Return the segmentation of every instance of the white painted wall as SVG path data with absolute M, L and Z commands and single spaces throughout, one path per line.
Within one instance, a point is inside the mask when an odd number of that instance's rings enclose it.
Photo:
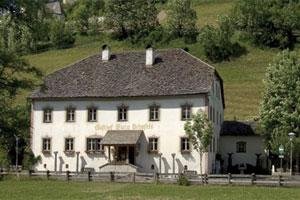
M 172 153 L 176 153 L 175 160 L 175 172 L 182 170 L 184 165 L 187 165 L 189 170 L 195 170 L 199 172 L 199 156 L 197 152 L 193 151 L 189 154 L 182 154 L 180 151 L 180 137 L 185 136 L 184 127 L 185 121 L 181 121 L 181 105 L 187 103 L 192 104 L 194 113 L 200 109 L 205 111 L 205 96 L 196 96 L 164 98 L 141 99 L 141 98 L 118 100 L 102 100 L 100 99 L 80 101 L 34 101 L 32 110 L 32 149 L 35 155 L 41 155 L 42 160 L 36 167 L 37 170 L 54 170 L 54 151 L 58 152 L 57 170 L 66 171 L 65 165 L 69 164 L 69 170 L 76 171 L 76 155 L 72 156 L 65 155 L 64 150 L 64 137 L 75 137 L 75 144 L 74 151 L 80 152 L 79 167 L 79 171 L 83 166 L 94 168 L 97 172 L 100 166 L 107 163 L 108 159 L 108 153 L 96 156 L 90 156 L 85 153 L 86 147 L 86 138 L 90 136 L 104 136 L 107 130 L 113 129 L 115 130 L 140 129 L 144 130 L 146 138 L 153 136 L 159 137 L 159 150 L 162 154 L 162 172 L 172 172 Z M 136 161 L 142 171 L 150 172 L 152 163 L 158 170 L 159 162 L 159 156 L 157 155 L 148 153 L 146 144 L 143 145 Z M 117 122 L 117 107 L 122 104 L 129 106 L 128 117 L 128 122 Z M 160 105 L 160 121 L 154 122 L 149 121 L 149 106 L 154 103 Z M 95 105 L 98 109 L 98 122 L 87 122 L 87 107 Z M 42 137 L 51 137 L 51 153 L 49 156 L 42 153 Z M 66 122 L 66 113 L 65 109 L 69 106 L 74 106 L 76 109 L 76 118 L 74 123 Z M 52 123 L 43 123 L 43 108 L 48 107 L 53 108 L 53 119 Z M 211 172 L 211 165 L 207 164 L 207 154 L 203 158 L 204 163 L 203 168 L 203 172 Z M 209 155 L 211 163 L 214 156 Z M 219 132 L 219 126 L 214 130 Z M 220 134 L 215 131 L 215 135 Z M 46 168 L 43 167 L 46 163 Z
M 263 147 L 264 147 L 263 141 L 262 137 L 256 136 L 222 136 L 220 142 L 220 150 L 224 164 L 225 169 L 227 168 L 228 164 L 228 154 L 226 154 L 230 152 L 234 153 L 232 156 L 232 164 L 233 166 L 237 164 L 246 163 L 248 163 L 254 166 L 256 166 L 256 153 L 260 153 L 262 154 L 260 158 L 265 161 L 265 156 Z M 240 141 L 242 141 L 247 143 L 246 148 L 246 153 L 237 153 L 236 150 L 236 143 Z

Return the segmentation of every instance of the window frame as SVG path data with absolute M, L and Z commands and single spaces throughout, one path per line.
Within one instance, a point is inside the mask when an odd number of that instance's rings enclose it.
M 87 109 L 87 121 L 90 122 L 97 122 L 98 118 L 98 108 L 93 106 L 89 107 Z M 95 112 L 90 112 L 93 111 Z
M 149 121 L 160 121 L 160 106 L 156 104 L 152 104 L 154 105 L 149 106 Z M 152 118 L 152 112 L 154 117 L 156 114 L 156 117 Z M 151 110 L 153 109 L 158 109 L 156 110 Z
M 158 153 L 159 151 L 159 139 L 160 138 L 156 137 L 152 136 L 154 137 L 149 137 L 148 140 L 148 149 L 149 153 Z
M 51 151 L 51 146 L 52 148 L 51 142 L 51 138 L 49 137 L 43 137 L 42 140 L 42 152 L 45 153 L 50 153 Z M 46 149 L 44 148 L 46 139 L 48 142 L 49 140 L 48 144 L 46 144 L 48 148 Z
M 117 116 L 118 122 L 127 122 L 128 120 L 128 109 L 129 107 L 123 104 L 122 105 L 117 107 L 118 113 L 117 111 Z M 121 113 L 123 113 L 122 116 L 121 118 Z M 125 116 L 126 116 L 125 119 L 123 119 L 124 117 Z M 124 111 L 125 108 L 125 112 Z M 123 114 L 125 113 L 125 115 Z
M 65 137 L 65 141 L 64 146 L 65 144 L 64 148 L 64 152 L 69 152 L 67 153 L 75 152 L 74 148 L 75 150 L 75 138 L 71 137 L 67 137 L 66 139 Z M 67 150 L 67 146 L 71 144 L 66 142 L 69 140 L 73 141 L 72 142 L 71 145 L 72 143 L 72 149 L 68 148 Z
M 53 121 L 53 109 L 51 108 L 44 108 L 43 111 L 43 123 L 52 123 Z M 46 120 L 46 113 L 47 111 L 51 113 L 47 116 L 50 116 L 50 120 Z
M 187 137 L 181 137 L 180 140 L 180 149 L 181 153 L 190 153 L 191 151 L 191 143 L 189 138 Z
M 76 118 L 76 109 L 77 108 L 73 107 L 69 106 L 71 107 L 66 108 L 66 122 L 73 123 L 71 122 L 75 122 Z M 70 117 L 71 116 L 73 115 L 73 118 L 72 120 L 71 117 L 70 118 L 69 120 L 69 115 Z M 73 113 L 72 115 L 70 115 L 71 110 Z
M 181 119 L 182 121 L 186 121 L 191 120 L 192 116 L 192 107 L 194 107 L 190 104 L 186 103 L 186 104 L 181 105 Z M 186 115 L 188 114 L 190 116 L 186 117 L 186 116 L 184 118 L 184 115 Z M 184 109 L 189 108 L 186 110 Z M 189 110 L 188 111 L 188 112 L 185 111 Z
M 247 153 L 247 142 L 243 141 L 240 141 L 236 142 L 236 153 Z
M 86 152 L 89 153 L 100 153 L 104 152 L 104 146 L 100 144 L 103 138 L 101 137 L 90 137 L 86 138 Z M 92 143 L 90 144 L 89 145 L 89 140 Z M 98 147 L 99 144 L 99 149 Z M 94 141 L 94 145 L 93 143 Z M 90 148 L 91 147 L 93 148 Z

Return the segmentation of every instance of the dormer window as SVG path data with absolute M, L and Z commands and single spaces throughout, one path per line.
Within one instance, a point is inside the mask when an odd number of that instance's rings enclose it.
M 89 107 L 91 108 L 88 108 L 88 121 L 91 122 L 96 122 L 97 120 L 97 108 L 93 107 Z
M 66 121 L 69 122 L 75 122 L 75 108 L 70 107 L 66 109 Z
M 46 123 L 51 123 L 52 121 L 52 109 L 51 108 L 47 108 L 43 110 L 43 122 Z
M 127 121 L 128 119 L 128 112 L 127 114 L 128 110 L 128 107 L 124 105 L 123 105 L 119 107 L 118 108 L 118 121 Z
M 159 121 L 159 106 L 157 105 L 153 105 L 149 107 L 149 120 L 152 121 Z
M 183 120 L 187 120 L 191 119 L 191 114 L 192 116 L 191 109 L 192 111 L 192 106 L 188 104 L 184 104 L 186 105 L 182 105 L 181 110 L 181 119 Z

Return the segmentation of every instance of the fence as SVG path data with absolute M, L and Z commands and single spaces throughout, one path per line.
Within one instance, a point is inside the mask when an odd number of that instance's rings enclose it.
M 32 177 L 38 177 L 48 179 L 46 180 L 55 179 L 69 181 L 87 181 L 110 182 L 139 183 L 167 183 L 172 184 L 176 183 L 180 175 L 179 174 L 165 173 L 128 173 L 112 172 L 108 173 L 98 172 L 91 172 L 79 173 L 67 171 L 63 172 L 44 171 L 34 172 L 32 171 L 28 172 L 24 172 L 24 171 L 19 173 L 15 172 L 4 172 L 0 173 L 0 181 L 5 176 L 10 175 L 14 175 Z M 254 174 L 248 175 L 226 174 L 222 175 L 209 175 L 205 174 L 201 176 L 199 175 L 187 175 L 183 174 L 188 180 L 191 184 L 196 185 L 214 184 L 215 185 L 251 185 L 274 186 L 300 186 L 300 176 L 282 176 L 258 175 Z

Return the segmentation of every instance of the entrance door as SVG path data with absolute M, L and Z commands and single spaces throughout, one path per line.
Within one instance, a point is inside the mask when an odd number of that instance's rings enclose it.
M 135 147 L 134 146 L 130 146 L 129 149 L 129 163 L 133 165 L 135 164 Z
M 120 162 L 125 162 L 127 157 L 126 153 L 127 155 L 127 147 L 125 146 L 120 146 L 119 148 L 118 146 L 117 157 L 117 161 Z

